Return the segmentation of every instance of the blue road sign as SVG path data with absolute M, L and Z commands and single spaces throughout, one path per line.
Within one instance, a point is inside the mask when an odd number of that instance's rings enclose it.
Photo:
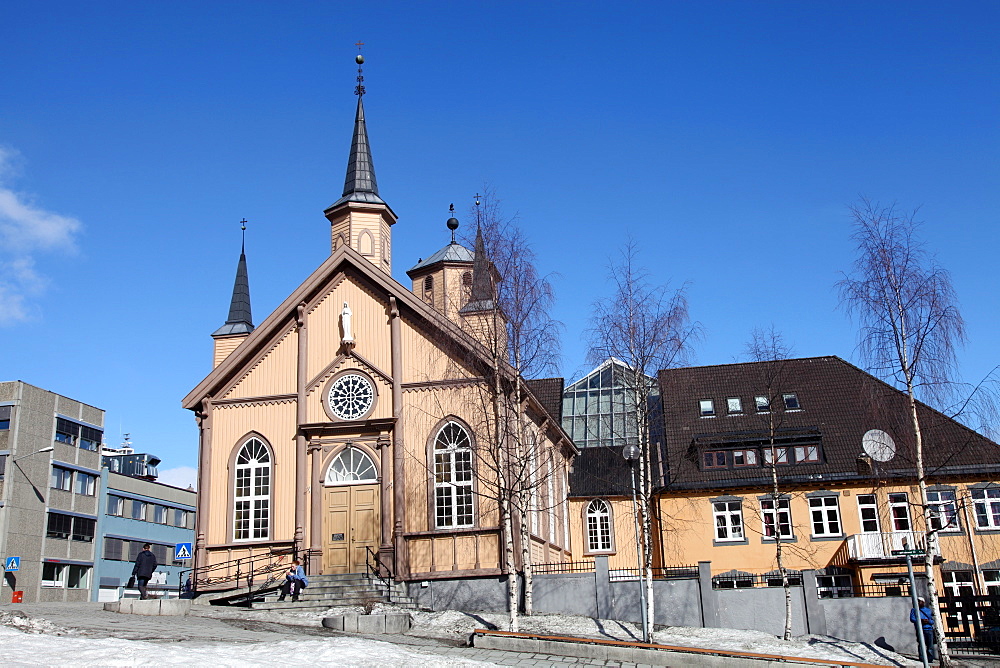
M 5 559 L 4 567 L 6 571 L 19 571 L 20 557 L 13 556 L 15 557 L 9 557 Z
M 175 553 L 174 560 L 187 560 L 192 558 L 192 543 L 189 542 L 185 543 L 179 543 L 175 545 Z

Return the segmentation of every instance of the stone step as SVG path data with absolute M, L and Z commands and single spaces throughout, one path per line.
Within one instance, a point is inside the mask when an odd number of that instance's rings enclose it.
M 320 610 L 340 606 L 362 606 L 366 601 L 346 599 L 342 600 L 320 599 L 308 599 L 301 596 L 299 601 L 293 603 L 289 598 L 284 601 L 268 600 L 251 603 L 251 608 L 255 610 L 289 610 L 293 609 L 304 610 Z M 393 598 L 392 605 L 404 609 L 417 609 L 417 605 L 412 600 L 398 601 Z

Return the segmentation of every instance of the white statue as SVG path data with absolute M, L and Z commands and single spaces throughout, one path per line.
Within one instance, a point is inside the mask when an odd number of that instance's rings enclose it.
M 343 334 L 342 343 L 345 345 L 354 344 L 355 342 L 351 328 L 351 324 L 352 312 L 346 300 L 343 305 L 343 309 L 341 314 L 341 318 L 343 330 Z

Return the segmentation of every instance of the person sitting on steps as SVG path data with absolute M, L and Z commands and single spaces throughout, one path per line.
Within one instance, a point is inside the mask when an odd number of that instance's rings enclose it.
M 292 597 L 292 602 L 298 602 L 300 591 L 308 585 L 308 580 L 302 567 L 300 560 L 296 559 L 291 562 L 289 570 L 285 573 L 285 581 L 282 586 L 280 595 L 277 601 L 284 601 L 289 592 Z

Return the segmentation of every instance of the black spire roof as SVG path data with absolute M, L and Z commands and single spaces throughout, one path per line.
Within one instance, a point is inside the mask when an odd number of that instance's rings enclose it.
M 359 93 L 352 143 L 347 168 L 343 196 L 327 209 L 331 209 L 345 202 L 357 202 L 379 204 L 386 204 L 378 195 L 378 188 L 367 134 L 362 97 Z
M 245 247 L 241 247 L 241 254 L 239 259 L 228 318 L 225 324 L 214 332 L 212 336 L 222 336 L 251 333 L 254 329 L 252 318 L 247 267 L 245 252 Z
M 491 310 L 495 308 L 495 294 L 490 261 L 486 253 L 481 227 L 477 226 L 473 264 L 473 270 L 472 287 L 470 301 L 459 311 L 464 313 L 471 312 Z

